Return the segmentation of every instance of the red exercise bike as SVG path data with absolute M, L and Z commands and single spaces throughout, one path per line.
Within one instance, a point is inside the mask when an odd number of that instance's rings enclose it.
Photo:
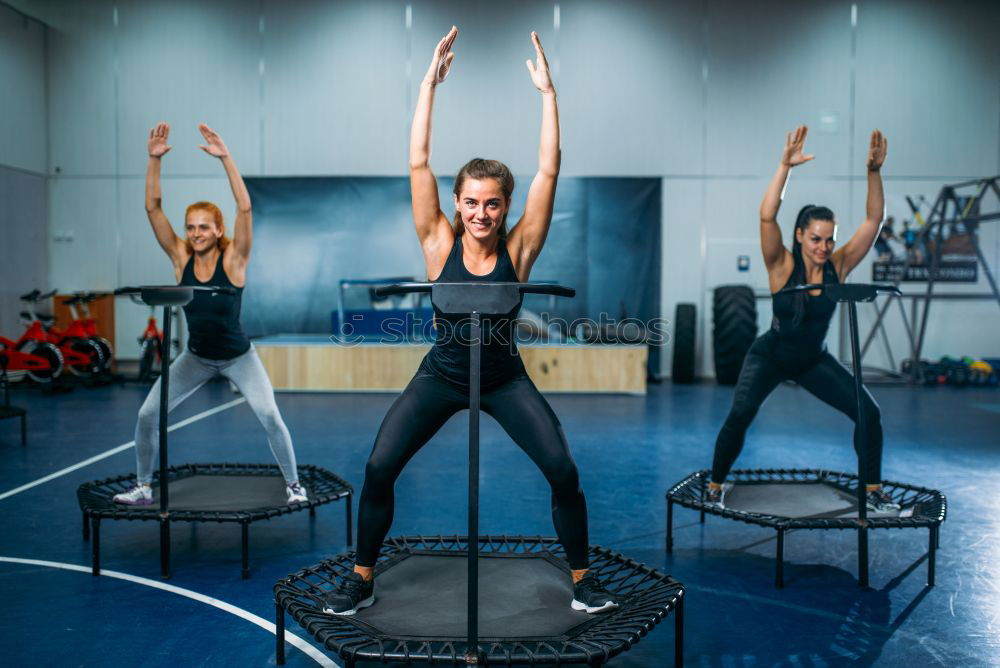
M 65 335 L 77 338 L 84 338 L 98 348 L 101 356 L 101 366 L 98 372 L 110 372 L 113 354 L 111 344 L 104 338 L 99 335 L 95 318 L 93 318 L 88 304 L 105 295 L 86 292 L 88 293 L 78 293 L 62 302 L 68 307 L 73 320 Z M 54 328 L 49 327 L 50 335 L 54 333 Z M 80 314 L 77 310 L 78 305 L 80 309 Z
M 75 320 L 64 330 L 60 330 L 53 325 L 54 317 L 49 314 L 38 314 L 33 305 L 49 298 L 55 291 L 43 295 L 36 290 L 21 298 L 27 305 L 27 310 L 21 312 L 22 321 L 29 327 L 25 334 L 35 340 L 40 332 L 44 332 L 48 342 L 57 346 L 64 360 L 64 368 L 72 374 L 85 378 L 91 378 L 101 373 L 104 367 L 103 356 L 99 346 L 89 338 L 86 328 L 80 319 Z
M 140 350 L 138 380 L 144 383 L 150 383 L 154 381 L 162 370 L 163 332 L 158 329 L 154 308 L 151 308 L 146 327 L 141 336 L 137 339 L 140 345 Z M 176 351 L 179 347 L 179 340 L 175 338 L 171 342 L 172 350 Z M 133 295 L 133 301 L 141 304 L 142 302 L 136 300 Z
M 25 374 L 35 382 L 45 384 L 60 376 L 64 367 L 64 357 L 60 348 L 49 340 L 48 334 L 43 327 L 40 317 L 35 315 L 33 304 L 52 297 L 57 291 L 43 294 L 36 290 L 19 298 L 30 305 L 28 311 L 22 312 L 21 316 L 30 320 L 27 330 L 15 341 L 0 337 L 0 342 L 6 354 L 8 372 L 15 371 L 10 380 L 21 380 Z M 51 316 L 41 316 L 50 322 L 55 319 Z

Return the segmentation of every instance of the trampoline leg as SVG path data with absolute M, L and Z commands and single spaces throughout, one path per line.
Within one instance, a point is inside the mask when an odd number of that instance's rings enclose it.
M 700 512 L 699 522 L 702 524 L 706 523 L 705 522 L 705 513 L 704 509 L 701 509 Z
M 82 529 L 83 537 L 83 541 L 85 542 L 89 541 L 90 537 L 90 529 L 88 513 L 84 510 L 83 515 Z
M 346 526 L 346 542 L 348 546 L 352 546 L 354 542 L 353 537 L 352 502 L 352 495 L 348 494 L 345 498 Z
M 927 582 L 928 586 L 934 586 L 936 573 L 936 551 L 937 547 L 939 526 L 936 525 L 929 528 L 929 534 L 928 567 L 928 573 Z
M 674 660 L 675 668 L 683 668 L 683 660 L 684 656 L 683 647 L 684 623 L 684 598 L 683 593 L 678 600 L 675 610 L 675 645 Z
M 868 560 L 868 535 L 866 526 L 859 526 L 859 530 L 858 539 L 859 543 L 858 547 L 859 571 L 859 586 L 866 589 L 869 585 Z
M 309 514 L 310 518 L 315 518 L 316 514 L 316 511 L 315 506 L 311 506 L 309 510 Z
M 161 573 L 161 579 L 170 579 L 170 527 L 169 520 L 165 518 L 160 518 L 160 551 Z
M 91 519 L 92 547 L 92 575 L 96 576 L 100 576 L 100 518 L 92 515 Z
M 783 588 L 783 559 L 784 537 L 784 529 L 780 527 L 777 531 L 776 552 L 776 570 L 775 587 L 780 589 Z
M 282 607 L 276 603 L 275 631 L 276 639 L 276 661 L 277 665 L 284 665 L 286 661 L 285 656 L 285 638 L 284 611 Z
M 673 545 L 673 539 L 672 535 L 673 525 L 673 501 L 668 498 L 667 501 L 667 519 L 666 542 L 666 551 L 668 554 L 672 553 Z
M 241 573 L 242 579 L 248 579 L 250 574 L 249 565 L 249 543 L 248 530 L 249 524 L 246 522 L 241 522 L 241 541 L 242 545 L 241 564 L 242 568 Z

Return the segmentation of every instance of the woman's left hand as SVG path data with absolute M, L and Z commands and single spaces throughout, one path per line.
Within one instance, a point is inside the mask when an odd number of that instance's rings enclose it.
M 206 145 L 198 145 L 202 150 L 213 157 L 222 158 L 229 156 L 229 152 L 221 137 L 205 124 L 201 123 L 199 126 L 199 130 L 206 141 Z
M 544 51 L 537 34 L 534 30 L 530 35 L 536 51 L 536 61 L 534 64 L 530 59 L 525 61 L 534 85 L 543 93 L 555 93 Z
M 867 163 L 868 171 L 879 171 L 884 162 L 887 152 L 887 141 L 880 131 L 876 129 L 872 132 L 870 143 L 870 148 Z

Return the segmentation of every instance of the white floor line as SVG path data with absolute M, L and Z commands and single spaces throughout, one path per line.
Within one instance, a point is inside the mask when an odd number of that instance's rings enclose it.
M 273 634 L 275 633 L 275 624 L 245 610 L 215 598 L 187 589 L 155 580 L 107 569 L 101 569 L 102 577 L 111 577 L 158 589 L 182 596 L 214 607 L 246 620 Z M 326 668 L 341 668 L 341 666 L 300 637 L 286 631 L 286 639 L 288 643 L 301 650 L 320 665 Z M 91 574 L 91 567 L 59 562 L 0 556 L 0 562 L 54 568 Z
M 135 446 L 135 441 L 131 441 L 111 449 L 29 483 L 0 494 L 0 501 L 32 488 L 119 453 Z M 246 402 L 246 398 L 241 397 L 188 418 L 168 427 L 168 432 L 178 429 L 242 403 Z

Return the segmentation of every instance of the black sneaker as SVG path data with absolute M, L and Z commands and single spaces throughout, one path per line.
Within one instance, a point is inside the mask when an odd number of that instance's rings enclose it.
M 881 489 L 873 490 L 867 492 L 866 503 L 868 510 L 880 513 L 887 513 L 901 510 L 901 505 L 894 502 L 890 496 Z
M 365 580 L 359 573 L 351 572 L 342 578 L 336 589 L 327 593 L 323 598 L 323 612 L 328 614 L 346 616 L 354 615 L 359 610 L 373 604 L 375 599 L 373 594 L 374 580 Z
M 574 599 L 570 605 L 574 610 L 585 611 L 592 614 L 617 609 L 619 605 L 615 596 L 606 590 L 593 575 L 586 575 L 574 585 Z

